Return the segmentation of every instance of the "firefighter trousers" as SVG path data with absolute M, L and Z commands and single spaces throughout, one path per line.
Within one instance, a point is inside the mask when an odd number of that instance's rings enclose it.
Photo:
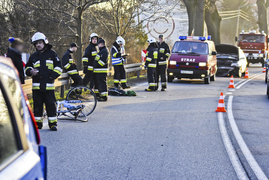
M 149 89 L 154 90 L 158 90 L 156 89 L 157 87 L 157 77 L 156 68 L 154 68 L 148 67 L 147 70 L 147 77 L 149 85 Z
M 99 97 L 103 100 L 107 100 L 108 95 L 107 84 L 107 73 L 94 73 L 94 85 L 95 93 L 97 94 L 96 90 L 97 92 L 97 89 L 99 93 Z
M 90 88 L 92 89 L 94 85 L 94 77 L 93 79 L 94 74 L 93 71 L 90 71 L 88 70 L 85 75 L 83 79 L 83 85 L 86 86 L 90 83 Z
M 43 123 L 42 116 L 43 118 L 43 113 L 44 103 L 45 105 L 48 118 L 48 121 L 50 125 L 57 125 L 56 108 L 56 101 L 55 94 L 53 90 L 42 91 L 38 90 L 33 90 L 33 100 L 34 110 L 34 114 L 36 121 L 36 122 Z
M 71 79 L 75 82 L 70 86 L 75 87 L 79 86 L 83 84 L 83 81 L 80 75 L 78 74 L 73 74 L 75 75 L 70 75 Z
M 159 85 L 159 81 L 161 78 L 161 84 L 163 89 L 166 89 L 167 87 L 167 76 L 166 78 L 167 74 L 167 66 L 165 65 L 158 65 L 156 70 L 157 72 L 157 90 Z
M 120 83 L 123 88 L 127 87 L 126 80 L 126 74 L 125 70 L 124 65 L 115 65 L 114 68 L 114 83 L 115 87 L 117 87 L 118 89 L 119 85 Z

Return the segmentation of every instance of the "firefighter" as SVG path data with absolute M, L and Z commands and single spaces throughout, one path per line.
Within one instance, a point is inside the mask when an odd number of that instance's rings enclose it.
M 145 69 L 147 69 L 147 75 L 149 86 L 145 91 L 156 91 L 157 89 L 157 76 L 156 71 L 158 56 L 158 47 L 155 38 L 150 37 L 147 41 L 149 44 L 148 49 L 147 47 L 146 61 L 145 65 Z
M 89 38 L 90 43 L 88 47 L 85 50 L 83 58 L 82 58 L 84 70 L 83 71 L 85 75 L 84 79 L 83 80 L 83 85 L 86 86 L 87 86 L 90 81 L 90 88 L 93 88 L 93 63 L 97 54 L 97 50 L 98 40 L 99 39 L 97 34 L 96 33 L 92 33 Z M 98 91 L 95 90 L 95 92 L 98 96 Z
M 94 75 L 93 74 L 94 80 L 94 88 L 99 90 L 100 95 L 98 98 L 99 101 L 107 101 L 108 97 L 107 84 L 106 79 L 107 81 L 108 63 L 108 51 L 105 45 L 105 40 L 101 38 L 100 38 L 98 42 L 99 53 L 97 55 L 93 63 Z
M 78 47 L 76 43 L 71 43 L 69 48 L 65 53 L 62 58 L 62 64 L 63 68 L 71 78 L 74 82 L 71 86 L 74 87 L 81 85 L 82 85 L 83 80 L 82 79 L 78 72 L 76 65 L 74 62 L 73 55 L 74 52 L 76 52 Z
M 21 39 L 11 37 L 13 38 L 9 38 L 10 43 L 11 43 L 6 56 L 12 59 L 14 65 L 18 71 L 21 84 L 24 84 L 25 82 L 24 78 L 25 78 L 24 74 L 24 70 L 23 69 L 24 65 L 22 59 L 22 53 L 24 45 L 24 43 Z
M 158 57 L 157 72 L 157 87 L 158 89 L 159 78 L 161 78 L 161 83 L 162 87 L 161 91 L 165 91 L 167 87 L 167 81 L 166 77 L 167 67 L 167 61 L 170 56 L 170 49 L 169 47 L 164 40 L 164 39 L 163 35 L 159 35 L 158 49 L 159 49 L 158 53 Z
M 115 88 L 120 88 L 120 84 L 123 89 L 126 89 L 131 87 L 127 85 L 126 74 L 124 67 L 125 62 L 128 55 L 124 53 L 125 49 L 124 51 L 125 40 L 120 36 L 119 36 L 114 43 L 112 48 L 111 49 L 112 60 L 112 64 L 114 67 L 114 84 Z
M 43 119 L 42 121 L 44 103 L 46 107 L 47 117 L 48 115 L 49 128 L 54 131 L 57 131 L 56 103 L 56 101 L 54 90 L 55 89 L 54 84 L 54 80 L 60 76 L 62 71 L 61 66 L 61 62 L 57 55 L 55 51 L 52 50 L 52 46 L 49 43 L 46 37 L 43 33 L 38 32 L 33 35 L 31 40 L 33 45 L 35 46 L 36 50 L 30 57 L 25 70 L 27 76 L 32 76 L 33 83 L 32 84 L 33 97 L 34 109 L 34 113 L 38 128 L 42 130 L 43 124 Z

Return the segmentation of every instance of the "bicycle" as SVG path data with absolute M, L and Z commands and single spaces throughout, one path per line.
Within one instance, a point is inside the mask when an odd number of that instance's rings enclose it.
M 65 100 L 61 101 L 57 101 L 57 117 L 60 121 L 61 120 L 61 116 L 63 116 L 76 120 L 85 122 L 89 121 L 87 117 L 91 114 L 92 114 L 96 107 L 97 103 L 97 98 L 95 94 L 90 88 L 83 86 L 79 86 L 71 89 L 70 90 L 67 95 Z

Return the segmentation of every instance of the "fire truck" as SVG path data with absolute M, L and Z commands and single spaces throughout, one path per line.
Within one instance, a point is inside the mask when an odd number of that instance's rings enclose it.
M 239 36 L 239 39 L 235 38 L 238 43 L 237 45 L 243 50 L 246 57 L 247 57 L 248 65 L 249 67 L 249 63 L 261 63 L 263 68 L 265 62 L 268 58 L 268 37 L 262 30 L 262 33 L 261 33 L 257 31 L 252 31 L 245 33 L 247 32 L 242 31 Z

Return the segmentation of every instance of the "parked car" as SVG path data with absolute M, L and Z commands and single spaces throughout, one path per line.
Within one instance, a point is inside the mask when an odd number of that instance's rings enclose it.
M 220 45 L 216 45 L 217 57 L 217 61 L 218 71 L 217 75 L 222 76 L 226 76 L 235 75 L 233 76 L 241 77 L 243 73 L 245 73 L 247 66 L 247 60 L 245 55 L 241 48 L 233 45 L 225 44 L 218 44 Z
M 205 84 L 209 84 L 211 81 L 215 81 L 215 77 L 217 70 L 217 63 L 215 46 L 214 42 L 210 40 L 210 35 L 208 38 L 204 37 L 194 36 L 180 36 L 178 41 L 176 41 L 173 47 L 171 56 L 169 60 L 167 74 L 168 72 L 168 82 L 172 82 L 175 77 L 179 79 L 183 78 L 194 79 L 203 79 Z
M 47 167 L 46 160 L 46 147 L 39 145 L 40 139 L 38 131 L 33 114 L 30 108 L 29 103 L 22 90 L 19 78 L 16 70 L 10 59 L 2 57 L 0 57 L 0 133 L 0 179 L 23 179 L 27 180 L 32 179 L 46 179 L 46 171 Z

